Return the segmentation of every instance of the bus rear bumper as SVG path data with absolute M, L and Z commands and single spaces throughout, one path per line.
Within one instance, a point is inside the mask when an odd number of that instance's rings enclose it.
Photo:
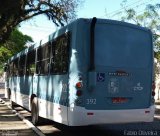
M 153 105 L 148 108 L 143 109 L 139 109 L 121 110 L 86 110 L 85 108 L 76 106 L 73 111 L 70 111 L 69 109 L 68 120 L 69 126 L 81 126 L 88 125 L 105 124 L 111 124 L 126 123 L 143 122 L 151 122 L 154 120 L 155 106 Z

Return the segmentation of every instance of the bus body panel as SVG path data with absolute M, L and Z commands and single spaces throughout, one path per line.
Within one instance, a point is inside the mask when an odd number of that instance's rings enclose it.
M 66 106 L 67 108 L 68 104 L 68 91 L 67 93 L 68 87 L 68 75 L 53 75 L 49 76 L 35 76 L 35 84 L 34 82 L 35 88 L 33 93 L 37 95 L 37 97 L 43 101 L 47 101 L 49 103 L 54 103 L 58 105 Z M 40 109 L 40 115 L 43 116 L 45 115 L 48 116 L 53 114 L 53 112 L 51 109 L 49 113 L 46 109 L 45 111 L 43 106 L 41 106 Z M 66 116 L 67 114 L 67 109 L 63 110 L 63 112 Z M 63 117 L 63 121 L 66 122 L 67 122 L 67 118 Z M 55 108 L 54 106 L 53 109 Z M 59 110 L 61 110 L 60 108 Z
M 30 103 L 29 96 L 31 96 L 33 89 L 33 77 L 23 76 L 24 77 L 14 76 L 16 77 L 11 77 L 9 80 L 9 84 L 8 88 L 10 88 L 11 92 L 11 97 L 12 101 L 13 101 L 19 104 L 29 110 L 30 108 Z
M 154 118 L 153 118 L 155 110 L 155 106 L 153 105 L 147 108 L 142 109 L 137 109 L 113 110 L 86 110 L 86 108 L 82 107 L 76 106 L 73 108 L 69 107 L 70 109 L 69 115 L 72 120 L 70 120 L 69 125 L 70 126 L 78 126 L 91 125 L 108 124 L 126 123 L 146 122 L 152 122 Z M 70 112 L 73 111 L 75 112 Z

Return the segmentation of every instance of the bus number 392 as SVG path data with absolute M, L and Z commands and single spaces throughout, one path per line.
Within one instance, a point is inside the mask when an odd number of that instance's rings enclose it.
M 96 99 L 87 99 L 87 104 L 96 104 Z

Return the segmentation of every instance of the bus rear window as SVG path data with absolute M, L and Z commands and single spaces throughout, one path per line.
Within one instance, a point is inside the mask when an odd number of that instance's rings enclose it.
M 151 36 L 151 35 L 144 31 L 143 30 L 135 29 L 119 25 L 101 24 L 96 26 L 95 39 L 95 56 L 96 54 L 95 61 L 96 65 L 104 66 L 117 67 L 133 67 L 142 68 L 148 66 L 152 53 Z
M 36 69 L 35 64 L 35 54 L 36 54 L 35 50 L 31 50 L 33 51 L 28 52 L 27 59 L 26 71 L 26 75 L 33 75 L 35 72 L 35 67 Z

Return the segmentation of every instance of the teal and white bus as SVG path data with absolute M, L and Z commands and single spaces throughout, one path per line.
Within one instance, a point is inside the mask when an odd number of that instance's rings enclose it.
M 47 38 L 17 54 L 8 60 L 6 71 L 8 75 L 6 85 L 7 85 L 6 92 L 7 96 L 11 98 L 11 100 L 31 111 L 33 124 L 37 122 L 39 116 L 70 126 L 78 126 L 99 124 L 116 123 L 143 122 L 149 122 L 153 121 L 155 108 L 154 103 L 153 48 L 152 35 L 151 30 L 131 24 L 123 22 L 111 20 L 94 18 L 92 19 L 78 19 L 55 32 Z

